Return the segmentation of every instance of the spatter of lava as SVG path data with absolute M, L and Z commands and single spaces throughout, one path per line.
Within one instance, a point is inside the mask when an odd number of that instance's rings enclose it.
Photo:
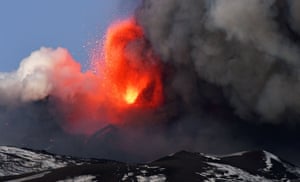
M 138 25 L 134 19 L 131 18 L 126 20 L 113 23 L 108 29 L 103 42 L 103 46 L 100 51 L 96 50 L 93 54 L 102 55 L 92 61 L 92 66 L 91 70 L 81 74 L 77 64 L 72 65 L 68 63 L 67 70 L 58 72 L 56 75 L 57 82 L 55 91 L 62 102 L 61 106 L 67 121 L 64 125 L 64 128 L 71 133 L 92 134 L 108 124 L 121 125 L 126 121 L 126 114 L 132 110 L 140 112 L 158 107 L 162 103 L 163 95 L 163 88 L 161 78 L 161 66 L 160 62 L 154 55 L 150 45 L 145 39 L 143 29 Z M 73 75 L 66 78 L 63 74 L 67 72 Z

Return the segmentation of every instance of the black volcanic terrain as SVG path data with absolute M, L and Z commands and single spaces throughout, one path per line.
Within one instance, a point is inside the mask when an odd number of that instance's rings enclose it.
M 44 151 L 36 151 L 3 146 L 0 149 L 0 181 L 25 181 L 36 182 L 41 181 L 45 182 L 62 181 L 129 181 L 146 182 L 151 181 L 155 182 L 166 181 L 246 181 L 250 182 L 269 181 L 296 181 L 300 180 L 300 168 L 293 165 L 266 151 L 248 151 L 222 156 L 212 156 L 199 153 L 193 153 L 185 151 L 181 151 L 167 156 L 151 162 L 139 164 L 131 164 L 109 160 L 87 159 L 81 159 L 51 154 Z

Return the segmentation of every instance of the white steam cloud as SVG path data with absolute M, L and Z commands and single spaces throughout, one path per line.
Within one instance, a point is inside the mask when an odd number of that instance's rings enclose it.
M 58 57 L 52 51 L 48 49 L 43 48 L 39 51 L 33 52 L 30 56 L 22 61 L 18 70 L 10 73 L 1 73 L 0 76 L 1 77 L 0 82 L 0 92 L 1 92 L 0 96 L 2 101 L 7 102 L 11 100 L 20 101 L 32 101 L 42 99 L 47 96 L 52 86 L 49 82 L 49 72 L 51 72 L 53 68 L 55 61 L 56 60 L 52 61 L 53 57 L 54 56 Z
M 19 68 L 15 71 L 7 73 L 0 73 L 0 95 L 1 105 L 13 104 L 17 104 L 21 102 L 28 102 L 35 101 L 43 99 L 49 95 L 54 87 L 55 81 L 53 77 L 57 69 L 62 70 L 65 62 L 71 60 L 72 60 L 70 55 L 67 50 L 62 48 L 52 49 L 43 47 L 39 50 L 33 52 L 30 56 L 26 58 L 20 63 Z

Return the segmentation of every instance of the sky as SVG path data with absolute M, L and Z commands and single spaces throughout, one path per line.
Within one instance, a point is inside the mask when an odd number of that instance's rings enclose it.
M 88 57 L 90 50 L 103 35 L 107 27 L 113 20 L 120 19 L 127 16 L 133 12 L 137 0 L 126 1 L 118 0 L 92 0 L 86 1 L 80 0 L 76 1 L 66 0 L 28 0 L 24 1 L 12 0 L 0 0 L 0 72 L 9 72 L 17 69 L 21 60 L 29 56 L 31 52 L 38 49 L 43 46 L 52 48 L 61 47 L 67 48 L 75 59 L 83 65 L 83 69 L 87 67 L 88 63 Z

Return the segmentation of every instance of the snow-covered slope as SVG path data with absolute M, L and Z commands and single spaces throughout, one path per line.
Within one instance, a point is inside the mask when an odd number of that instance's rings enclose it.
M 1 173 L 0 181 L 61 181 L 134 181 L 142 182 L 179 181 L 204 181 L 208 182 L 221 181 L 240 181 L 257 182 L 264 181 L 268 182 L 279 181 L 300 181 L 300 169 L 293 165 L 266 151 L 258 151 L 244 152 L 223 156 L 212 156 L 199 153 L 192 153 L 184 151 L 179 152 L 148 163 L 138 164 L 128 164 L 120 162 L 104 160 L 85 160 L 50 154 L 45 152 L 28 150 L 11 147 L 0 147 L 0 175 Z
M 11 147 L 1 146 L 0 149 L 0 176 L 15 175 L 26 173 L 46 170 L 59 168 L 67 166 L 70 163 L 75 163 L 73 162 L 68 160 L 64 160 L 59 156 L 52 155 L 34 152 L 32 151 Z
M 15 148 L 17 147 L 0 146 L 0 176 L 4 176 L 17 175 L 34 172 L 49 170 L 60 168 L 73 165 L 80 165 L 90 163 L 96 160 L 78 159 L 66 156 L 55 155 L 48 153 L 44 151 L 36 151 L 27 149 Z

